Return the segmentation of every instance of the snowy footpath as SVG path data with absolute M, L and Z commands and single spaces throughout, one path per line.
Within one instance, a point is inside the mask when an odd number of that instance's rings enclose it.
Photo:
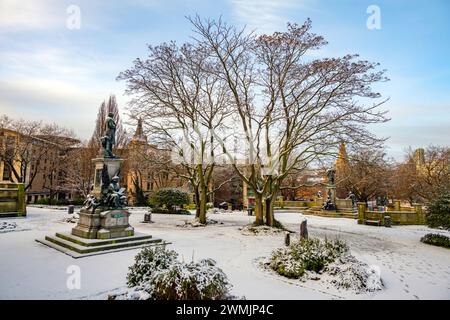
M 438 231 L 422 226 L 396 226 L 389 228 L 358 225 L 355 220 L 307 216 L 297 213 L 277 213 L 276 217 L 290 230 L 298 232 L 301 219 L 306 216 L 310 237 L 340 238 L 347 241 L 353 255 L 363 262 L 379 268 L 384 286 L 384 290 L 366 294 L 357 294 L 319 285 L 313 281 L 301 282 L 284 278 L 261 268 L 259 264 L 263 257 L 268 257 L 273 249 L 284 246 L 284 234 L 258 236 L 242 234 L 239 228 L 252 222 L 255 218 L 239 213 L 221 213 L 208 215 L 219 223 L 205 227 L 180 227 L 186 220 L 191 221 L 195 216 L 152 214 L 153 224 L 141 223 L 145 210 L 132 208 L 131 222 L 137 232 L 149 234 L 173 243 L 167 247 L 178 252 L 185 261 L 204 258 L 213 258 L 227 275 L 233 287 L 231 294 L 249 299 L 450 299 L 450 250 L 421 243 L 420 238 L 427 233 Z M 35 241 L 55 232 L 68 231 L 75 225 L 64 220 L 69 216 L 62 210 L 28 207 L 28 218 L 10 218 L 1 220 L 4 226 L 0 231 L 0 299 L 106 299 L 108 292 L 121 290 L 126 287 L 126 274 L 139 249 L 130 250 L 75 259 Z M 68 289 L 67 282 L 74 267 L 80 269 L 81 285 L 79 289 Z M 449 235 L 446 231 L 437 232 Z

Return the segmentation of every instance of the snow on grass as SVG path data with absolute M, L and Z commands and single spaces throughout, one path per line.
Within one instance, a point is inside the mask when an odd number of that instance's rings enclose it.
M 288 229 L 298 234 L 300 222 L 303 218 L 307 218 L 309 237 L 330 238 L 338 237 L 347 242 L 353 256 L 369 266 L 378 266 L 385 289 L 358 294 L 350 290 L 339 289 L 325 280 L 325 275 L 317 275 L 321 279 L 304 282 L 285 278 L 261 268 L 255 262 L 261 257 L 269 257 L 272 251 L 284 245 L 284 234 L 270 234 L 262 236 L 244 236 L 239 228 L 254 222 L 254 216 L 248 216 L 246 212 L 228 212 L 211 215 L 213 219 L 223 223 L 211 225 L 204 228 L 181 228 L 176 226 L 185 220 L 194 221 L 195 215 L 187 216 L 160 214 L 152 214 L 153 224 L 141 223 L 148 208 L 134 208 L 130 217 L 130 222 L 137 232 L 148 234 L 172 243 L 168 248 L 173 249 L 188 261 L 212 258 L 227 276 L 233 287 L 230 293 L 235 296 L 244 296 L 249 299 L 439 299 L 450 299 L 450 251 L 446 248 L 431 246 L 420 242 L 420 238 L 430 232 L 449 235 L 448 231 L 434 230 L 424 226 L 395 226 L 389 228 L 358 225 L 356 221 L 351 219 L 308 216 L 293 212 L 275 213 L 276 218 Z M 140 249 L 135 249 L 79 259 L 75 259 L 34 241 L 57 232 L 69 232 L 74 224 L 61 221 L 69 215 L 62 210 L 28 207 L 27 218 L 2 218 L 0 222 L 15 222 L 19 231 L 0 233 L 0 299 L 106 299 L 111 291 L 123 292 L 127 290 L 126 275 Z M 68 277 L 67 267 L 75 264 L 81 268 L 81 289 L 69 290 L 66 285 Z

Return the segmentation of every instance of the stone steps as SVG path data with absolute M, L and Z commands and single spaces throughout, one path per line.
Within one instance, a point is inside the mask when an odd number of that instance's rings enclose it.
M 45 239 L 36 241 L 69 255 L 74 258 L 78 258 L 95 255 L 132 249 L 150 246 L 169 244 L 160 239 L 154 238 L 150 235 L 139 234 L 129 237 L 110 239 L 86 239 L 67 233 L 58 233 L 54 236 L 46 236 Z

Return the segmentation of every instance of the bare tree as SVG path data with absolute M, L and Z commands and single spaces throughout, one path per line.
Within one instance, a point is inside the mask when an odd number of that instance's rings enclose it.
M 97 149 L 91 147 L 87 141 L 84 141 L 75 146 L 68 151 L 65 161 L 66 170 L 63 179 L 62 187 L 69 190 L 73 193 L 80 195 L 85 198 L 90 192 L 94 182 L 94 168 L 91 160 L 97 156 Z
M 118 79 L 127 81 L 127 93 L 135 95 L 131 108 L 131 114 L 144 120 L 150 135 L 158 142 L 163 144 L 173 152 L 178 163 L 173 168 L 178 176 L 189 181 L 194 191 L 197 203 L 197 217 L 201 223 L 206 223 L 206 204 L 208 200 L 208 187 L 212 180 L 215 152 L 214 138 L 211 134 L 212 130 L 220 131 L 229 113 L 227 105 L 227 96 L 223 82 L 220 77 L 210 71 L 214 66 L 210 64 L 209 53 L 205 48 L 186 43 L 179 47 L 173 43 L 165 43 L 155 47 L 149 46 L 149 56 L 146 60 L 136 59 L 134 67 L 121 73 Z
M 411 203 L 420 201 L 427 202 L 427 203 L 440 194 L 450 191 L 450 148 L 442 146 L 434 146 L 430 145 L 425 149 L 418 149 L 414 152 L 410 148 L 406 155 L 406 160 L 402 163 L 398 164 L 394 171 L 392 176 L 394 188 L 394 193 L 397 198 L 409 200 Z
M 42 163 L 45 159 L 51 162 L 57 162 L 59 154 L 77 142 L 74 133 L 67 129 L 54 124 L 44 124 L 40 121 L 13 120 L 3 115 L 1 122 L 2 128 L 10 130 L 14 133 L 9 135 L 2 132 L 2 140 L 0 144 L 0 158 L 4 164 L 10 171 L 15 181 L 25 184 L 25 191 L 31 188 L 36 176 L 44 171 Z M 48 172 L 44 172 L 47 180 Z M 51 165 L 49 170 L 52 171 Z
M 386 155 L 382 149 L 366 148 L 361 148 L 354 151 L 349 157 L 349 163 L 348 168 L 346 171 L 346 176 L 341 176 L 337 183 L 338 187 L 341 187 L 345 190 L 353 192 L 358 200 L 366 202 L 378 196 L 381 197 L 387 197 L 392 189 L 390 175 L 391 177 L 392 162 L 391 162 L 385 158 Z
M 111 113 L 114 115 L 113 118 L 116 123 L 116 143 L 115 148 L 121 153 L 120 149 L 122 149 L 127 145 L 129 140 L 126 132 L 124 128 L 120 117 L 119 108 L 116 100 L 115 95 L 110 95 L 107 101 L 103 101 L 99 108 L 98 112 L 94 131 L 90 140 L 89 141 L 88 147 L 92 148 L 99 152 L 101 148 L 101 144 L 100 139 L 104 135 L 105 125 L 105 120 L 108 114 Z
M 166 188 L 173 185 L 173 173 L 170 156 L 170 152 L 167 150 L 157 148 L 156 146 L 147 144 L 146 142 L 142 144 L 134 144 L 133 142 L 129 144 L 128 153 L 128 158 L 125 165 L 125 170 L 128 174 L 130 178 L 132 186 L 132 196 L 135 204 L 142 205 L 146 204 L 148 199 L 145 190 L 152 190 Z M 152 185 L 149 186 L 144 186 L 144 181 Z
M 237 174 L 254 190 L 256 223 L 274 225 L 273 202 L 287 176 L 294 171 L 301 172 L 320 159 L 337 153 L 337 146 L 342 141 L 360 145 L 375 145 L 382 142 L 367 130 L 367 124 L 388 121 L 384 112 L 377 110 L 384 101 L 366 106 L 365 100 L 379 98 L 380 94 L 373 92 L 370 86 L 374 83 L 387 80 L 383 75 L 385 71 L 376 71 L 378 64 L 357 60 L 357 55 L 349 55 L 337 58 L 313 59 L 307 54 L 327 44 L 323 38 L 310 32 L 311 21 L 307 20 L 303 25 L 288 24 L 286 32 L 257 36 L 242 29 L 237 29 L 219 20 L 203 20 L 198 17 L 190 18 L 197 35 L 197 45 L 208 50 L 214 67 L 210 70 L 226 83 L 248 149 L 247 164 L 244 168 L 234 164 Z M 226 154 L 233 160 L 230 151 L 218 134 L 214 137 L 221 143 Z

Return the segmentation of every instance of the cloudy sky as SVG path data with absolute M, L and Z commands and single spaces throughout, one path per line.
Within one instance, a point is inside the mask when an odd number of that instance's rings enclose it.
M 432 144 L 450 145 L 450 1 L 443 1 L 315 0 L 187 0 L 71 1 L 61 0 L 0 0 L 0 113 L 16 118 L 37 119 L 61 124 L 74 130 L 82 138 L 90 137 L 93 129 L 98 106 L 111 93 L 117 94 L 119 105 L 125 119 L 128 97 L 123 96 L 124 84 L 115 80 L 119 72 L 131 67 L 133 59 L 146 56 L 146 43 L 155 44 L 172 40 L 179 42 L 187 41 L 192 33 L 185 16 L 197 14 L 203 17 L 221 17 L 230 23 L 247 26 L 261 33 L 283 30 L 287 21 L 302 23 L 309 16 L 313 22 L 313 31 L 324 36 L 330 44 L 317 54 L 329 57 L 358 52 L 364 59 L 381 63 L 391 81 L 375 88 L 385 97 L 391 97 L 385 108 L 390 110 L 391 122 L 371 128 L 377 134 L 391 137 L 387 143 L 389 155 L 400 159 L 406 146 L 418 147 Z M 374 4 L 380 9 L 380 29 L 369 29 L 366 22 L 373 12 L 367 9 Z M 73 19 L 79 14 L 79 29 Z

